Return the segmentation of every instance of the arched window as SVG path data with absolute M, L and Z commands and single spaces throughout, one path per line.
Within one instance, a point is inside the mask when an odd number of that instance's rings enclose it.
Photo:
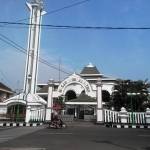
M 85 90 L 84 90 L 80 93 L 85 94 Z
M 65 100 L 68 101 L 72 99 L 75 99 L 76 97 L 76 93 L 72 90 L 70 90 L 66 92 L 65 96 Z
M 104 90 L 102 92 L 102 98 L 103 102 L 110 102 L 110 95 L 108 91 Z

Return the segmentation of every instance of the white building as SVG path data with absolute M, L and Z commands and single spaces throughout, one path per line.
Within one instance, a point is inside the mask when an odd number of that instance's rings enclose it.
M 46 113 L 50 114 L 53 110 L 53 101 L 54 101 L 60 97 L 62 97 L 63 100 L 66 106 L 64 112 L 63 110 L 63 114 L 72 115 L 76 118 L 83 119 L 87 119 L 92 118 L 96 116 L 97 102 L 97 84 L 98 80 L 100 80 L 102 84 L 102 92 L 103 106 L 107 105 L 107 102 L 109 102 L 111 94 L 112 94 L 114 86 L 116 83 L 116 79 L 111 78 L 104 75 L 100 73 L 96 66 L 95 66 L 90 63 L 85 67 L 84 67 L 80 74 L 75 73 L 69 76 L 64 80 L 61 82 L 50 81 L 50 85 L 48 84 L 39 84 L 37 90 L 37 94 L 44 99 L 50 103 L 46 106 L 51 109 Z M 49 115 L 48 114 L 47 119 L 51 116 Z M 52 86 L 51 90 L 48 88 Z
M 37 87 L 37 91 L 36 96 L 30 94 L 26 95 L 23 93 L 20 94 L 10 98 L 1 103 L 0 104 L 0 111 L 3 115 L 6 114 L 10 117 L 15 117 L 10 119 L 14 120 L 17 115 L 22 119 L 26 116 L 27 112 L 26 106 L 28 106 L 31 112 L 38 111 L 42 109 L 42 112 L 46 112 L 45 117 L 46 121 L 50 121 L 51 115 L 54 110 L 54 101 L 61 97 L 62 98 L 64 103 L 65 103 L 65 109 L 61 111 L 61 113 L 66 115 L 70 115 L 75 118 L 79 119 L 83 119 L 87 120 L 92 119 L 97 116 L 98 112 L 98 107 L 101 107 L 101 103 L 102 101 L 103 107 L 107 106 L 107 102 L 109 102 L 111 94 L 112 94 L 114 86 L 116 83 L 116 79 L 111 78 L 104 75 L 100 73 L 96 66 L 95 66 L 90 63 L 85 67 L 84 67 L 79 75 L 75 73 L 67 77 L 67 78 L 60 82 L 53 81 L 49 81 L 49 83 L 45 84 L 38 84 Z M 103 88 L 98 92 L 97 93 L 98 81 L 101 81 L 102 86 L 100 87 Z M 99 98 L 100 102 L 97 102 Z M 102 94 L 101 95 L 101 91 L 102 89 Z M 102 96 L 102 100 L 101 101 L 101 96 Z M 100 97 L 98 95 L 99 93 Z M 100 104 L 99 106 L 97 105 Z M 30 116 L 29 119 L 30 121 Z
M 28 37 L 27 53 L 25 74 L 23 91 L 20 94 L 5 100 L 0 105 L 0 113 L 4 115 L 7 114 L 11 120 L 15 121 L 15 118 L 25 118 L 25 122 L 27 123 L 35 118 L 35 121 L 42 119 L 42 121 L 46 120 L 47 121 L 51 121 L 51 115 L 54 110 L 54 104 L 55 100 L 61 97 L 66 105 L 66 109 L 62 111 L 64 114 L 68 114 L 73 116 L 76 118 L 85 119 L 86 115 L 92 117 L 97 116 L 97 121 L 101 123 L 103 118 L 102 109 L 102 96 L 105 103 L 104 106 L 108 102 L 112 93 L 114 85 L 116 80 L 105 76 L 99 72 L 97 68 L 91 64 L 83 68 L 80 74 L 75 74 L 75 73 L 71 75 L 62 82 L 57 82 L 51 81 L 47 84 L 41 85 L 35 86 L 37 85 L 38 65 L 40 45 L 40 41 L 42 17 L 46 12 L 43 9 L 43 0 L 31 0 L 27 5 L 30 11 L 30 22 Z

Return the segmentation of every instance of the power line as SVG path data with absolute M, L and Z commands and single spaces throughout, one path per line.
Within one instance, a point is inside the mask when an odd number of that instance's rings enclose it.
M 4 39 L 5 38 L 0 37 L 0 40 L 7 44 L 12 46 L 13 47 L 17 50 L 25 54 L 27 53 L 25 52 L 13 44 Z
M 0 71 L 0 72 L 3 77 L 8 84 L 10 84 L 10 80 L 7 78 L 5 74 L 2 70 L 1 68 Z
M 26 54 L 26 49 L 25 49 L 13 41 L 11 40 L 7 37 L 1 34 L 1 37 L 4 37 L 2 38 L 0 38 L 0 40 L 10 45 L 21 52 L 25 54 Z M 65 6 L 61 8 L 56 9 L 46 13 L 46 15 L 52 14 L 58 12 L 62 11 L 62 10 L 70 8 L 75 6 L 80 5 L 89 1 L 91 0 L 84 0 L 82 1 L 81 1 Z M 39 58 L 39 61 L 44 64 L 56 70 L 60 70 L 59 71 L 64 73 L 67 74 L 71 74 L 67 72 L 59 68 L 59 69 L 55 66 L 51 64 L 45 60 L 41 58 Z M 31 18 L 29 18 L 25 19 L 22 19 L 15 22 L 18 22 L 24 21 L 29 19 Z M 4 25 L 1 25 L 0 27 L 5 27 L 5 26 L 10 23 L 7 23 L 5 21 Z M 23 28 L 27 28 L 25 27 L 20 27 Z M 39 17 L 41 16 L 36 16 Z M 16 28 L 15 26 L 14 28 Z
M 1 34 L 0 35 L 0 40 L 6 43 L 6 44 L 10 45 L 16 49 L 18 51 L 22 53 L 27 54 L 27 53 L 26 49 L 21 46 L 15 42 L 11 40 L 7 37 Z M 70 73 L 62 69 L 60 69 L 47 61 L 44 59 L 40 57 L 39 58 L 39 62 L 40 62 L 48 66 L 49 67 L 62 72 L 63 73 L 71 75 L 70 74 Z
M 91 0 L 84 0 L 82 1 L 81 1 L 74 3 L 71 4 L 57 9 L 47 12 L 45 15 L 50 15 L 51 14 L 56 13 L 69 8 L 75 7 L 75 6 L 83 4 Z M 20 22 L 25 21 L 31 19 L 29 18 L 24 18 L 26 19 L 21 19 L 14 22 Z M 5 24 L 3 26 L 7 25 L 7 23 L 3 23 Z M 39 17 L 41 16 L 36 16 Z
M 47 30 L 49 26 L 51 30 L 52 29 L 54 28 L 55 29 L 81 29 L 96 30 L 150 30 L 150 27 L 120 27 L 104 26 L 82 26 L 66 25 L 57 25 L 45 24 L 39 25 L 41 24 L 35 24 L 25 23 L 9 22 L 0 22 L 0 24 L 5 24 L 5 23 L 10 25 L 14 25 L 27 26 L 35 25 L 36 26 L 47 27 Z
M 66 9 L 79 5 L 80 5 L 89 1 L 91 0 L 84 0 L 82 1 L 81 1 L 68 5 L 61 8 L 56 9 L 51 11 L 47 13 L 47 15 L 55 13 L 63 10 Z

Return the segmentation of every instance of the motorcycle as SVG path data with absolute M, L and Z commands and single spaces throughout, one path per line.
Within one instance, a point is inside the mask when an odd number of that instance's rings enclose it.
M 59 129 L 62 128 L 66 128 L 66 124 L 60 119 L 58 120 L 53 120 L 51 123 L 50 121 L 49 128 Z

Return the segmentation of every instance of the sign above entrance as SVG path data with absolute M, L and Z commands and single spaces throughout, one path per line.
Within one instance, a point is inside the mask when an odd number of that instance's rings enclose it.
M 91 88 L 88 82 L 84 79 L 79 76 L 79 75 L 74 74 L 72 75 L 61 83 L 59 86 L 58 90 L 59 92 L 63 92 L 63 91 L 68 85 L 76 83 L 77 84 L 78 84 L 82 85 L 86 92 L 90 92 L 91 90 Z

